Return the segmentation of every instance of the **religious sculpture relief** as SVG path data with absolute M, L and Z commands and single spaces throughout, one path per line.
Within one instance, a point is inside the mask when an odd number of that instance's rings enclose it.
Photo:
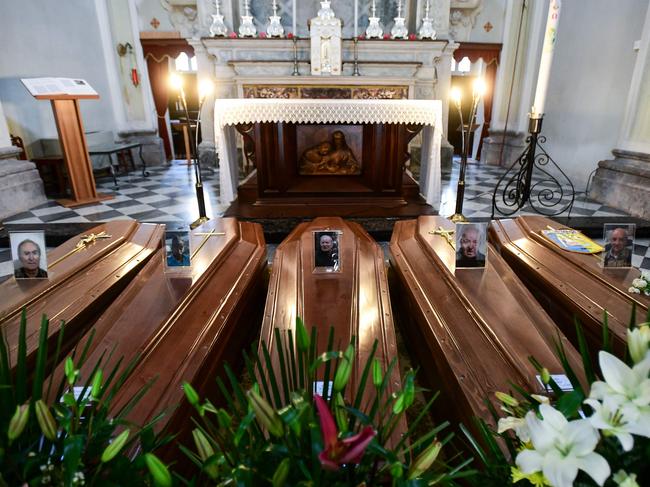
M 451 0 L 450 9 L 450 35 L 452 39 L 462 42 L 467 42 L 470 38 L 471 31 L 476 23 L 476 19 L 483 8 L 483 0 Z
M 199 32 L 200 28 L 199 23 L 196 0 L 160 0 L 162 7 L 169 12 L 170 23 L 180 32 L 182 37 L 187 38 L 195 37 Z
M 345 135 L 342 131 L 337 130 L 333 132 L 331 137 L 304 151 L 299 162 L 299 174 L 304 175 L 359 175 L 361 172 L 361 167 L 351 148 L 348 146 Z

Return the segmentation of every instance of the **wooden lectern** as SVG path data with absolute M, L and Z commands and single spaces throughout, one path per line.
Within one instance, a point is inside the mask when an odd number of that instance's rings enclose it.
M 60 205 L 67 207 L 74 207 L 92 203 L 112 198 L 112 196 L 97 193 L 90 157 L 88 151 L 79 105 L 79 99 L 98 99 L 100 95 L 94 94 L 36 94 L 35 98 L 41 100 L 50 100 L 52 105 L 64 160 L 66 165 L 72 194 L 71 198 L 56 200 Z

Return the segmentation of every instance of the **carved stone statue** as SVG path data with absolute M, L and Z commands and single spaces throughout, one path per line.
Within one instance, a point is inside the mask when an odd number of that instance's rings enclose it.
M 358 175 L 361 173 L 359 164 L 353 152 L 347 144 L 344 133 L 338 130 L 332 134 L 332 142 L 328 141 L 324 141 L 304 151 L 300 160 L 299 167 L 299 173 L 303 175 Z
M 311 56 L 311 75 L 341 75 L 341 52 L 342 48 L 341 33 L 342 27 L 341 20 L 337 18 L 331 8 L 329 0 L 319 2 L 321 5 L 318 16 L 310 20 Z

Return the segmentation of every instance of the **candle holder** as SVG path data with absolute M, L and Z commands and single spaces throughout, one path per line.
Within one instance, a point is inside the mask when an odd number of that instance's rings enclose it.
M 358 37 L 355 37 L 353 41 L 353 48 L 354 56 L 353 71 L 352 75 L 355 76 L 360 76 L 360 74 L 358 62 Z
M 504 216 L 510 216 L 517 212 L 528 202 L 533 211 L 545 216 L 556 216 L 567 211 L 569 216 L 575 200 L 575 189 L 573 183 L 541 145 L 546 142 L 546 137 L 540 135 L 542 126 L 543 114 L 539 113 L 529 113 L 529 135 L 526 139 L 527 146 L 521 154 L 501 177 L 495 187 L 492 199 L 492 213 L 490 217 L 494 218 L 495 211 Z M 543 175 L 541 179 L 533 181 L 533 174 L 534 170 Z M 560 173 L 560 180 L 548 170 L 554 168 Z M 564 203 L 566 195 L 570 197 L 568 203 Z
M 448 218 L 453 222 L 467 222 L 466 217 L 462 214 L 465 188 L 465 177 L 468 157 L 470 137 L 471 133 L 476 127 L 474 123 L 479 102 L 485 91 L 485 84 L 481 79 L 477 79 L 474 84 L 472 95 L 472 103 L 470 111 L 470 116 L 467 124 L 464 124 L 461 106 L 461 91 L 457 88 L 452 89 L 452 98 L 460 116 L 461 130 L 461 167 L 457 187 L 455 213 Z
M 298 55 L 297 46 L 298 38 L 294 36 L 292 39 L 293 45 L 293 69 L 292 76 L 300 76 L 298 64 Z
M 195 188 L 197 201 L 199 212 L 199 218 L 189 225 L 192 230 L 209 220 L 206 211 L 200 163 L 197 150 L 200 121 L 200 116 L 205 99 L 212 87 L 201 87 L 199 99 L 199 110 L 195 127 L 196 133 L 194 138 L 192 135 L 192 126 L 187 105 L 186 96 L 183 87 L 183 80 L 177 75 L 173 75 L 170 81 L 173 89 L 177 90 L 177 95 L 183 109 L 185 116 L 185 121 L 190 141 L 190 158 L 194 160 L 195 176 Z

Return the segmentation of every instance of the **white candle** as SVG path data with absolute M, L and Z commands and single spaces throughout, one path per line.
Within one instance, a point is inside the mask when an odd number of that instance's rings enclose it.
M 292 33 L 294 37 L 297 37 L 297 32 L 296 30 L 297 26 L 296 15 L 297 17 L 296 0 L 293 0 L 292 5 L 292 13 L 293 11 L 292 18 Z
M 354 3 L 354 38 L 358 38 L 358 0 L 355 0 Z
M 549 7 L 541 60 L 539 70 L 534 102 L 531 112 L 535 115 L 540 115 L 544 113 L 545 101 L 553 55 L 557 36 L 557 29 L 559 20 L 561 5 L 561 0 L 551 0 Z

